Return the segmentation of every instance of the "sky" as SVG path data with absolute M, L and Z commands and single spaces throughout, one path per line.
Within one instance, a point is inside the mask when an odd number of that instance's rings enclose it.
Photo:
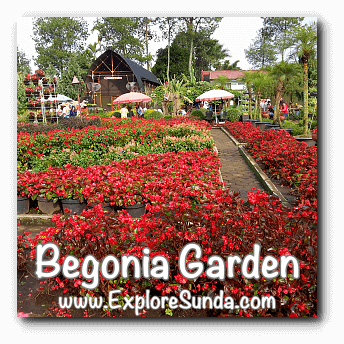
M 224 17 L 211 37 L 218 40 L 223 47 L 229 51 L 230 58 L 229 59 L 232 64 L 237 60 L 239 60 L 238 66 L 245 71 L 254 68 L 246 60 L 244 51 L 249 48 L 250 45 L 257 35 L 258 30 L 262 27 L 263 20 L 259 16 L 255 17 Z M 32 56 L 36 56 L 34 45 L 34 41 L 32 39 L 32 17 L 19 17 L 17 23 L 17 44 L 20 50 L 26 54 L 27 58 L 31 58 L 31 66 L 32 70 L 37 69 L 33 61 Z M 160 48 L 164 48 L 167 44 L 167 41 L 161 41 L 159 42 L 150 42 L 149 48 L 152 55 Z M 97 33 L 92 33 L 87 40 L 87 44 L 93 43 L 97 41 Z M 84 17 L 88 22 L 89 30 L 91 29 L 96 18 L 97 17 Z M 305 23 L 316 21 L 317 17 L 305 17 Z

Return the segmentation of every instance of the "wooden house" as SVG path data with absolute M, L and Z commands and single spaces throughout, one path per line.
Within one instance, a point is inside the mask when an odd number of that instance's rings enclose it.
M 92 63 L 85 80 L 85 84 L 92 83 L 99 83 L 101 86 L 100 90 L 96 91 L 94 95 L 94 99 L 92 99 L 92 93 L 87 89 L 83 99 L 85 99 L 101 108 L 108 110 L 113 110 L 112 103 L 114 99 L 123 94 L 132 91 L 142 92 L 148 94 L 156 87 L 161 84 L 154 74 L 144 68 L 133 61 L 111 50 L 107 50 Z

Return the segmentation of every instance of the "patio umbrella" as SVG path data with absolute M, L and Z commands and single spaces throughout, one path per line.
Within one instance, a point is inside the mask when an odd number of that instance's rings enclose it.
M 148 96 L 142 93 L 136 92 L 131 92 L 123 94 L 122 95 L 116 98 L 113 102 L 113 104 L 131 103 L 138 102 L 145 102 L 150 101 L 153 99 Z
M 52 101 L 57 100 L 59 103 L 64 102 L 69 102 L 74 100 L 64 95 L 58 94 L 56 95 L 58 96 L 54 96 L 56 97 L 50 96 L 48 99 L 44 99 L 44 102 L 48 101 Z
M 231 93 L 227 91 L 219 89 L 213 89 L 202 94 L 196 98 L 196 101 L 212 101 L 216 100 L 229 99 L 234 98 L 234 95 Z M 215 120 L 217 123 L 216 110 L 216 103 L 215 106 Z

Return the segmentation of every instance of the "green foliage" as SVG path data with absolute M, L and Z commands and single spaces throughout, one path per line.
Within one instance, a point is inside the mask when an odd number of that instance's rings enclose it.
M 79 53 L 83 51 L 88 36 L 87 23 L 83 18 L 63 17 L 39 17 L 34 20 L 33 27 L 33 39 L 35 42 L 35 48 L 38 55 L 34 62 L 43 70 L 47 68 L 50 64 L 54 66 L 60 74 L 67 69 L 68 62 L 72 54 Z
M 182 74 L 188 74 L 188 59 L 189 49 L 186 47 L 181 47 L 173 43 L 170 48 L 170 67 L 169 74 L 173 76 L 178 79 L 182 79 Z M 152 73 L 158 78 L 162 81 L 166 80 L 167 76 L 166 74 L 168 61 L 168 47 L 157 50 L 156 57 L 156 62 L 152 69 Z
M 238 108 L 240 107 L 235 107 L 237 108 L 232 108 L 227 110 L 227 121 L 232 122 L 240 121 L 242 113 L 242 111 Z
M 204 120 L 206 116 L 205 117 L 205 112 L 199 109 L 195 110 L 194 109 L 191 113 L 191 116 L 197 117 L 201 120 Z
M 162 114 L 160 111 L 148 109 L 144 114 L 144 118 L 149 119 L 159 119 L 164 118 L 163 112 Z
M 20 72 L 24 74 L 29 73 L 31 73 L 30 64 L 30 59 L 28 59 L 23 51 L 19 51 L 17 46 L 17 72 Z
M 57 92 L 73 99 L 77 101 L 77 93 L 73 89 L 72 82 L 75 75 L 80 83 L 79 97 L 81 97 L 86 89 L 86 86 L 84 82 L 84 78 L 80 67 L 76 55 L 72 54 L 70 59 L 68 63 L 68 69 L 62 73 L 62 75 L 57 85 Z
M 137 17 L 98 17 L 92 31 L 98 31 L 98 36 L 101 37 L 101 43 L 103 50 L 109 48 L 110 48 L 122 55 L 138 62 L 142 64 L 146 59 L 143 54 L 144 48 L 144 39 L 142 21 Z

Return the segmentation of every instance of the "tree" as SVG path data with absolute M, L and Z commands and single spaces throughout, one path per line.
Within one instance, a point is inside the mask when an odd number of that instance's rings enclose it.
M 302 71 L 300 65 L 296 63 L 289 63 L 282 61 L 273 66 L 269 69 L 269 73 L 271 77 L 275 78 L 276 82 L 275 104 L 275 108 L 273 120 L 274 124 L 278 122 L 280 123 L 279 114 L 279 106 L 280 98 L 282 98 L 284 94 L 285 89 L 289 83 L 296 79 L 301 79 L 301 75 Z
M 182 78 L 182 74 L 188 74 L 188 59 L 189 49 L 184 47 L 180 47 L 180 46 L 176 44 L 172 44 L 170 48 L 170 60 L 169 75 L 171 75 L 178 79 L 178 78 Z M 152 67 L 152 71 L 156 77 L 162 81 L 166 80 L 166 72 L 168 64 L 168 47 L 158 50 L 156 54 L 157 57 L 155 65 Z
M 28 59 L 23 51 L 19 51 L 17 46 L 17 72 L 20 72 L 24 74 L 32 72 L 31 71 L 30 64 L 30 60 Z
M 220 61 L 229 56 L 227 51 L 217 40 L 209 38 L 209 37 L 201 33 L 195 33 L 194 36 L 196 38 L 194 41 L 194 53 L 192 57 L 192 66 L 188 65 L 188 74 L 193 75 L 192 68 L 194 64 L 194 71 L 195 75 L 198 80 L 200 79 L 202 70 L 206 70 L 213 69 Z M 188 56 L 190 57 L 189 53 L 190 51 L 190 35 L 182 31 L 177 34 L 172 44 L 173 46 L 177 45 L 179 47 L 184 48 L 188 50 Z
M 245 52 L 245 56 L 249 63 L 255 68 L 262 68 L 275 62 L 276 60 L 276 51 L 274 46 L 271 42 L 271 36 L 269 36 L 268 32 L 265 28 L 261 28 L 258 32 L 258 34 L 254 41 Z
M 35 19 L 33 25 L 33 39 L 35 43 L 35 48 L 38 55 L 34 62 L 44 71 L 51 63 L 61 75 L 64 70 L 65 71 L 69 60 L 73 53 L 83 52 L 88 35 L 87 23 L 83 18 L 63 17 L 41 17 Z
M 111 49 L 127 58 L 135 60 L 142 65 L 147 60 L 143 53 L 144 47 L 143 40 L 144 40 L 142 32 L 142 20 L 137 17 L 102 17 L 97 19 L 91 31 L 98 31 L 99 35 L 99 41 L 105 42 L 106 46 L 103 46 L 104 49 Z
M 63 72 L 59 81 L 57 85 L 57 92 L 71 98 L 75 100 L 77 99 L 77 93 L 73 89 L 72 82 L 75 75 L 80 82 L 80 89 L 79 96 L 81 97 L 86 90 L 86 86 L 83 80 L 82 70 L 80 67 L 76 54 L 73 54 L 70 59 L 68 63 L 68 69 Z
M 163 38 L 168 40 L 167 51 L 167 69 L 166 74 L 167 80 L 169 83 L 170 79 L 170 60 L 171 42 L 175 35 L 178 31 L 178 27 L 179 27 L 178 23 L 180 19 L 176 17 L 161 17 L 159 21 L 159 27 Z
M 191 69 L 193 56 L 194 52 L 194 48 L 195 34 L 199 32 L 205 37 L 209 38 L 214 31 L 218 27 L 219 23 L 222 19 L 221 17 L 182 17 L 180 18 L 184 23 L 184 31 L 189 37 L 190 46 L 189 61 L 189 73 L 191 76 Z
M 294 28 L 291 30 L 295 43 L 295 51 L 301 60 L 303 71 L 303 79 L 304 111 L 304 127 L 303 134 L 306 135 L 308 131 L 308 87 L 309 89 L 308 80 L 308 66 L 309 60 L 316 56 L 317 46 L 317 34 L 316 25 L 317 24 L 313 23 L 299 28 Z
M 240 70 L 242 69 L 238 66 L 239 60 L 237 60 L 231 64 L 229 60 L 225 60 L 222 64 L 220 61 L 215 62 L 213 66 L 214 66 L 215 70 Z
M 285 51 L 289 48 L 291 44 L 290 39 L 290 33 L 289 33 L 291 29 L 300 27 L 304 17 L 262 17 L 263 21 L 263 27 L 267 35 L 270 39 L 272 44 L 276 47 L 276 53 L 281 55 L 281 60 L 284 61 L 285 59 Z
M 229 82 L 230 81 L 228 77 L 224 75 L 220 75 L 214 80 L 214 84 L 218 86 L 219 86 L 219 88 L 223 90 Z

